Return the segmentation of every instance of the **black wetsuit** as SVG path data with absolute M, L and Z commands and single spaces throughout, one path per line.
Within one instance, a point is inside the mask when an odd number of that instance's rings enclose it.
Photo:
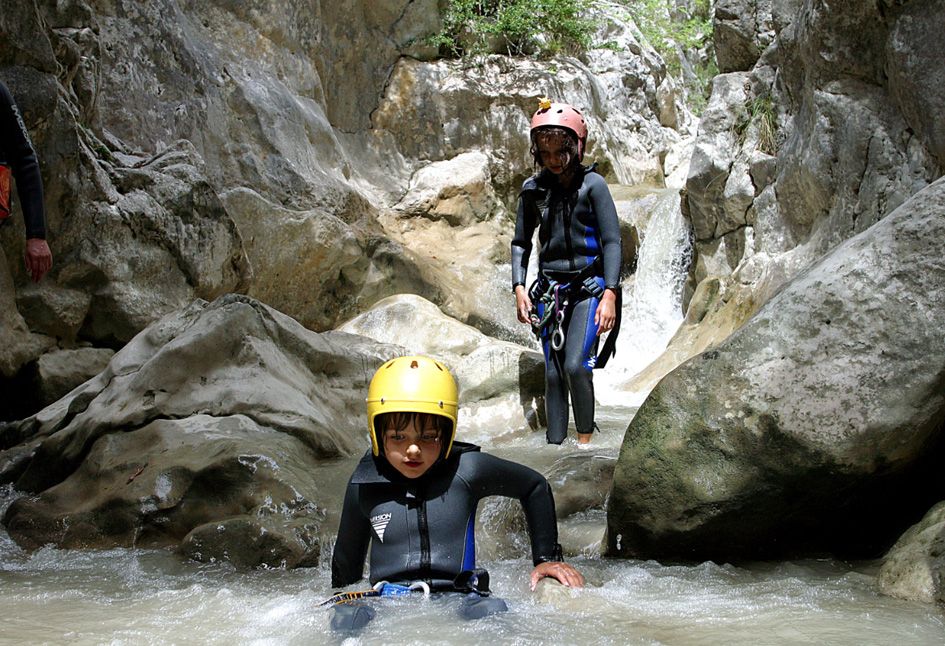
M 46 238 L 43 194 L 43 186 L 37 159 L 21 116 L 12 96 L 7 87 L 0 81 L 0 162 L 9 165 L 16 182 L 17 193 L 20 199 L 26 227 L 26 238 Z
M 537 304 L 536 297 L 556 283 L 569 288 L 562 290 L 568 302 L 564 310 L 564 345 L 557 351 L 552 348 L 551 337 L 546 327 L 541 337 L 545 357 L 547 438 L 550 443 L 560 443 L 567 437 L 569 394 L 574 409 L 576 429 L 580 434 L 594 431 L 594 398 L 592 374 L 596 359 L 598 326 L 593 321 L 600 299 L 579 286 L 590 277 L 602 292 L 603 288 L 618 289 L 621 264 L 621 239 L 616 209 L 605 180 L 591 168 L 580 167 L 570 189 L 562 187 L 556 176 L 546 170 L 526 180 L 520 193 L 515 232 L 511 245 L 513 287 L 526 284 L 526 274 L 535 228 L 539 231 L 539 277 L 530 290 L 530 298 L 538 307 L 538 317 L 544 316 L 544 306 Z
M 482 498 L 494 495 L 518 498 L 523 505 L 530 535 L 534 564 L 561 559 L 553 496 L 546 479 L 530 468 L 479 451 L 479 447 L 455 441 L 449 458 L 438 462 L 418 479 L 408 479 L 392 468 L 383 457 L 374 458 L 369 451 L 359 463 L 348 484 L 332 560 L 332 587 L 345 586 L 361 579 L 366 555 L 370 544 L 370 581 L 406 582 L 425 581 L 435 590 L 452 589 L 452 582 L 458 573 L 475 568 L 474 524 L 477 505 Z

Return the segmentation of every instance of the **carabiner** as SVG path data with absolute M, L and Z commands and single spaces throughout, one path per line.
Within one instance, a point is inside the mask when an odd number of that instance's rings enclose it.
M 558 326 L 556 325 L 551 341 L 551 346 L 553 350 L 557 351 L 562 349 L 565 343 L 565 334 L 559 318 Z

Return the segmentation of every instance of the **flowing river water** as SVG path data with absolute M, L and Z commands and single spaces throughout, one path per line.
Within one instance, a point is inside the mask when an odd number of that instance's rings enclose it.
M 606 522 L 603 496 L 628 422 L 635 410 L 614 403 L 638 405 L 645 393 L 615 394 L 615 390 L 660 353 L 682 319 L 680 297 L 689 239 L 671 193 L 658 194 L 650 223 L 643 232 L 637 275 L 624 307 L 624 331 L 610 379 L 601 379 L 600 433 L 590 451 L 580 451 L 571 439 L 562 447 L 545 446 L 542 432 L 521 428 L 498 435 L 470 411 L 461 423 L 460 439 L 485 444 L 493 453 L 520 461 L 548 474 L 558 498 L 561 542 L 589 583 L 577 592 L 548 583 L 532 594 L 526 582 L 530 566 L 525 532 L 515 504 L 493 499 L 483 504 L 477 525 L 479 565 L 490 570 L 493 591 L 507 601 L 511 612 L 469 623 L 455 618 L 456 597 L 389 599 L 377 602 L 378 616 L 359 636 L 344 638 L 330 633 L 327 612 L 318 605 L 332 593 L 327 563 L 343 489 L 357 458 L 341 459 L 326 465 L 320 475 L 326 499 L 339 501 L 325 523 L 323 562 L 318 568 L 241 570 L 224 563 L 196 564 L 167 551 L 132 549 L 69 551 L 48 547 L 26 554 L 0 528 L 0 644 L 307 644 L 318 643 L 405 644 L 826 644 L 945 644 L 945 613 L 937 606 L 898 600 L 880 594 L 876 584 L 877 563 L 848 563 L 826 560 L 747 564 L 670 564 L 602 558 L 601 543 Z M 590 504 L 571 512 L 562 503 L 576 490 Z M 8 487 L 0 489 L 0 513 L 19 494 Z

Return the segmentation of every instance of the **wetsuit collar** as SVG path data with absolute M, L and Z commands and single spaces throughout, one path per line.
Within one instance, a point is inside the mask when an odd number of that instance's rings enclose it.
M 523 191 L 528 190 L 545 190 L 557 188 L 559 184 L 557 177 L 552 173 L 546 169 L 542 169 L 538 174 L 527 180 L 523 187 Z M 596 162 L 589 166 L 578 165 L 575 171 L 575 185 L 579 186 L 584 176 L 591 172 L 596 172 L 597 164 Z
M 374 457 L 369 449 L 361 459 L 356 467 L 351 479 L 352 484 L 384 484 L 393 483 L 408 484 L 412 482 L 422 482 L 431 474 L 438 471 L 444 466 L 444 460 L 439 460 L 422 476 L 415 480 L 406 478 L 391 467 L 383 456 Z M 469 443 L 454 441 L 452 447 L 450 456 L 445 462 L 453 462 L 463 453 L 481 450 L 479 446 Z

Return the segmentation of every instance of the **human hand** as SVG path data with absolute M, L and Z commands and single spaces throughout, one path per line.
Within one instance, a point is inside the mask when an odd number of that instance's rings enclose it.
M 555 579 L 565 586 L 575 588 L 583 588 L 585 581 L 583 575 L 572 566 L 564 562 L 558 561 L 546 561 L 536 566 L 531 573 L 530 582 L 530 588 L 533 592 L 541 578 L 550 577 Z
M 530 323 L 530 316 L 532 307 L 532 303 L 529 298 L 525 287 L 520 285 L 515 286 L 516 308 L 517 317 L 520 322 L 528 324 Z
M 595 323 L 598 327 L 598 335 L 611 330 L 614 326 L 616 321 L 616 295 L 614 291 L 610 289 L 606 289 L 595 313 Z
M 26 242 L 26 246 L 25 261 L 26 269 L 34 282 L 39 282 L 42 278 L 52 267 L 52 255 L 50 249 L 46 240 L 39 238 L 29 238 Z

